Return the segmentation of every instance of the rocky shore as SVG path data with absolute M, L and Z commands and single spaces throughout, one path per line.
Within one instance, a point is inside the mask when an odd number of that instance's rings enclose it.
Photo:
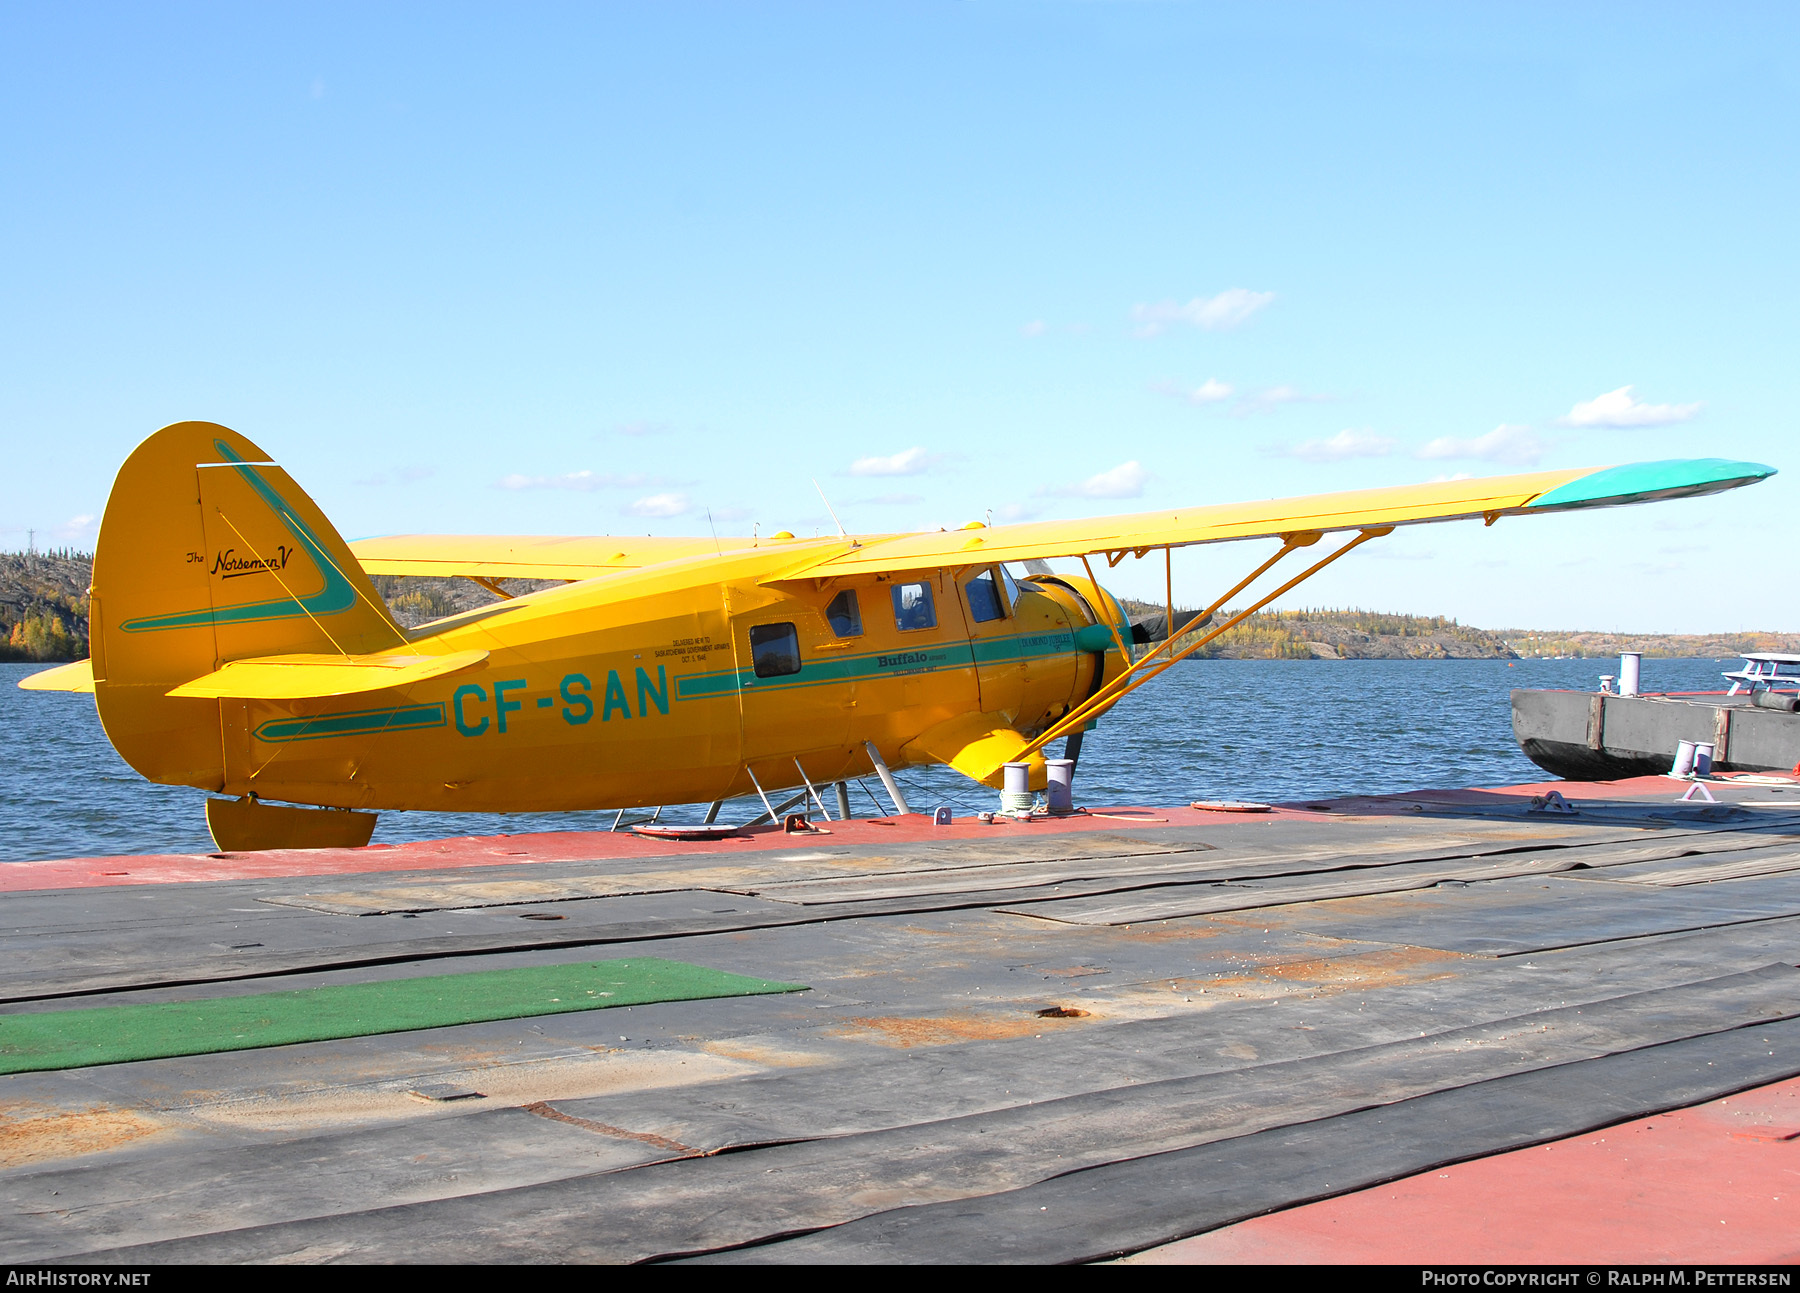
M 64 661 L 85 658 L 88 650 L 88 590 L 91 579 L 91 556 L 63 551 L 46 553 L 0 553 L 0 661 Z

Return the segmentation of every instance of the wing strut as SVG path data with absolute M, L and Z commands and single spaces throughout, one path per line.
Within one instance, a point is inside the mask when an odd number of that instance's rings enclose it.
M 1208 633 L 1202 635 L 1180 651 L 1158 661 L 1158 654 L 1173 646 L 1176 639 L 1171 618 L 1168 633 L 1163 642 L 1028 743 L 1012 759 L 1024 760 L 1056 738 L 1081 728 L 1111 708 L 1126 695 L 1248 618 L 1265 606 L 1365 542 L 1391 534 L 1393 526 L 1365 528 L 1355 538 Z M 1215 601 L 1199 618 L 1202 622 L 1292 551 L 1315 544 L 1321 536 L 1317 530 L 1285 535 L 1282 549 Z
M 514 594 L 504 589 L 498 579 L 493 579 L 466 573 L 463 577 L 485 590 L 494 594 L 503 600 L 511 600 L 515 598 Z

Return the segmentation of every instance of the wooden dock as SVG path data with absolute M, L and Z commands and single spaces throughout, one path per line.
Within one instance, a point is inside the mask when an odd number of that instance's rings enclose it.
M 853 820 L 807 836 L 767 829 L 700 845 L 593 834 L 499 837 L 308 853 L 68 860 L 0 865 L 0 1058 L 16 1017 L 650 958 L 807 989 L 534 1014 L 388 1033 L 377 1018 L 329 1040 L 13 1072 L 0 1079 L 0 1259 L 9 1262 L 1083 1262 L 1136 1254 L 1306 1204 L 1760 1089 L 1800 1075 L 1800 788 L 1715 785 L 1720 803 L 1678 802 L 1679 784 L 1647 778 L 1604 785 L 1557 784 L 1572 813 L 1537 786 L 1321 801 L 1254 815 L 1134 807 L 1030 825 Z M 1752 1223 L 1733 1260 L 1774 1260 L 1800 1231 L 1781 1213 Z M 1637 1216 L 1646 1246 L 1675 1234 L 1652 1209 Z M 1247 1239 L 1212 1251 L 1279 1261 Z M 1645 1247 L 1639 1260 L 1715 1260 Z

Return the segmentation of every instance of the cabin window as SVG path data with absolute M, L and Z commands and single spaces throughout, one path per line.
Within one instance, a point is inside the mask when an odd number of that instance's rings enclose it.
M 964 585 L 972 618 L 976 622 L 988 622 L 1005 618 L 1007 611 L 1002 591 L 995 581 L 994 573 L 991 568 L 970 580 Z
M 896 626 L 899 630 L 906 631 L 936 628 L 937 623 L 931 586 L 927 581 L 894 585 L 892 589 L 892 595 Z
M 1017 607 L 1020 591 L 1019 586 L 1013 575 L 1006 565 L 996 566 L 1002 581 L 1006 596 L 1006 604 L 1009 609 Z
M 863 631 L 857 595 L 854 590 L 844 589 L 832 600 L 826 611 L 827 618 L 834 633 L 841 638 L 861 636 Z
M 791 622 L 752 626 L 749 633 L 755 675 L 760 678 L 779 677 L 797 673 L 802 669 L 796 627 Z

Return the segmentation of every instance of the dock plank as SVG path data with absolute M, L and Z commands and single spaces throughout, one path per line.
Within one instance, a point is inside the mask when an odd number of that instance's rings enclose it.
M 692 1259 L 710 1263 L 984 1263 L 1074 1264 L 1114 1258 L 1303 1202 L 1309 1202 L 1475 1158 L 1540 1144 L 1723 1096 L 1800 1073 L 1800 1029 L 1789 1022 L 1508 1076 L 1307 1124 L 1274 1129 L 1221 1143 L 1071 1172 L 1026 1188 L 974 1200 L 885 1211 L 827 1231 Z
M 874 1212 L 1013 1190 L 1078 1170 L 1346 1114 L 1498 1077 L 1794 1017 L 1800 1012 L 1800 969 L 1776 965 L 1748 974 L 1515 1017 L 1482 1026 L 1318 1056 L 1112 1088 L 969 1115 L 714 1157 L 689 1158 L 521 1188 L 79 1254 L 87 1261 L 278 1261 L 330 1249 L 340 1258 L 363 1261 L 635 1261 L 761 1242 L 800 1229 L 840 1224 Z M 1800 1031 L 1782 1058 L 1800 1069 Z
M 1267 1207 L 1309 1197 L 1363 1160 L 1414 1171 L 1426 1152 L 1480 1153 L 1582 1118 L 1790 1065 L 1800 1007 L 1800 818 L 1784 807 L 1677 805 L 1669 782 L 1565 790 L 1580 814 L 1531 813 L 1528 792 L 1431 792 L 1244 819 L 1179 810 L 1114 831 L 1092 820 L 989 827 L 849 824 L 840 834 L 679 849 L 609 837 L 477 841 L 431 849 L 283 858 L 180 859 L 167 877 L 146 859 L 115 889 L 81 868 L 44 866 L 0 896 L 10 955 L 0 971 L 5 1012 L 186 999 L 595 959 L 597 946 L 813 985 L 813 993 L 507 1021 L 0 1078 L 0 1217 L 0 1255 L 15 1260 L 647 1260 L 710 1253 L 729 1260 L 922 1260 L 933 1229 L 966 1254 L 1013 1226 L 1020 1260 L 1077 1260 L 1194 1233 L 1230 1209 L 1229 1162 L 1250 1163 Z M 1107 1203 L 1055 1236 L 1059 1191 L 1112 1179 L 1122 1200 L 1163 1194 L 1140 1225 Z M 484 1094 L 429 1104 L 406 1093 L 424 1087 Z M 1045 918 L 1083 910 L 1131 916 L 1125 924 Z M 1324 1145 L 1310 1172 L 1282 1146 Z M 1691 1051 L 1731 1071 L 1695 1074 Z M 1520 1116 L 1462 1118 L 1488 1105 Z

